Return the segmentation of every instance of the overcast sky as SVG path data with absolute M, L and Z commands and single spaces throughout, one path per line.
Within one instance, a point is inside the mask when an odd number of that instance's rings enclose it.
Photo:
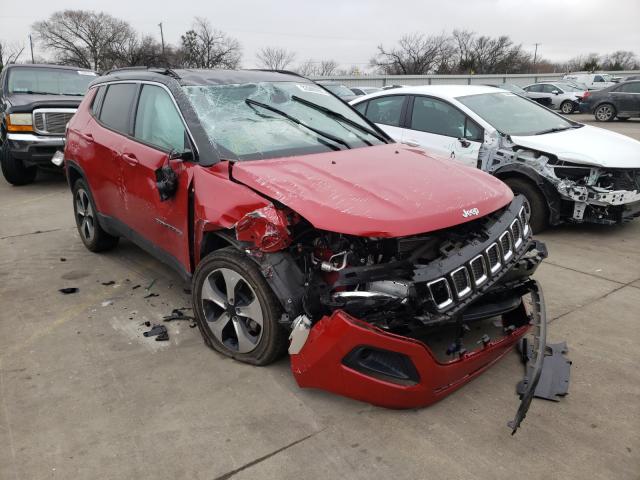
M 541 43 L 538 52 L 544 58 L 556 61 L 591 52 L 605 53 L 617 50 L 633 50 L 640 55 L 640 0 L 437 0 L 317 0 L 313 1 L 295 0 L 264 1 L 260 0 L 204 1 L 114 0 L 107 2 L 95 0 L 31 0 L 24 2 L 2 0 L 0 11 L 0 40 L 24 44 L 28 48 L 28 35 L 33 22 L 47 18 L 54 11 L 62 9 L 85 9 L 100 10 L 127 21 L 139 31 L 159 37 L 158 23 L 163 21 L 165 41 L 177 45 L 181 34 L 190 27 L 194 16 L 208 17 L 213 26 L 239 39 L 243 48 L 242 66 L 256 67 L 256 51 L 263 46 L 280 46 L 297 52 L 296 61 L 308 59 L 334 59 L 344 66 L 355 64 L 366 66 L 379 44 L 391 46 L 405 33 L 416 32 L 434 34 L 455 29 L 467 29 L 490 36 L 507 35 L 533 53 L 534 43 Z M 44 54 L 36 42 L 36 56 Z

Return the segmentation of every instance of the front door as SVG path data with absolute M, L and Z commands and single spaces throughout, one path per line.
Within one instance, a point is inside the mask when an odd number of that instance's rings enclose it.
M 425 96 L 415 96 L 413 105 L 409 107 L 409 124 L 403 135 L 403 142 L 416 142 L 428 152 L 440 157 L 446 157 L 460 162 L 466 165 L 476 167 L 480 145 L 483 139 L 483 131 L 480 126 L 451 104 L 442 100 Z
M 176 260 L 189 271 L 189 226 L 188 203 L 189 170 L 193 167 L 191 163 L 178 160 L 171 160 L 172 166 L 178 177 L 178 186 L 176 192 L 169 199 L 162 201 L 157 186 L 157 171 L 167 164 L 170 152 L 183 152 L 192 148 L 186 134 L 186 128 L 172 97 L 167 90 L 157 85 L 143 84 L 140 93 L 133 129 L 133 138 L 128 140 L 123 148 L 121 159 L 127 196 L 127 223 L 134 230 L 134 234 L 153 244 L 148 246 L 171 264 Z
M 398 142 L 403 142 L 404 140 L 402 136 L 403 132 L 401 125 L 405 109 L 405 105 L 406 95 L 386 95 L 384 96 L 376 97 L 370 100 L 363 105 L 359 104 L 356 108 L 372 122 L 376 124 L 386 133 L 392 138 Z

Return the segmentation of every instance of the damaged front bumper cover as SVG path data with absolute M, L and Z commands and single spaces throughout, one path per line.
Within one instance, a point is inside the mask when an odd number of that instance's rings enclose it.
M 476 350 L 462 353 L 457 359 L 442 363 L 423 342 L 412 338 L 390 333 L 349 315 L 341 310 L 336 310 L 329 316 L 324 317 L 306 332 L 304 344 L 291 353 L 291 367 L 295 378 L 300 387 L 318 388 L 387 408 L 415 408 L 433 404 L 462 386 L 483 372 L 505 355 L 534 326 L 537 357 L 534 370 L 523 381 L 527 387 L 515 418 L 510 426 L 514 432 L 523 420 L 529 407 L 539 379 L 546 338 L 546 318 L 543 298 L 536 282 L 530 279 L 526 285 L 533 299 L 532 311 L 519 327 L 505 330 L 505 335 L 499 339 L 485 342 Z M 299 329 L 304 330 L 304 325 L 299 325 Z M 521 314 L 526 315 L 524 307 Z

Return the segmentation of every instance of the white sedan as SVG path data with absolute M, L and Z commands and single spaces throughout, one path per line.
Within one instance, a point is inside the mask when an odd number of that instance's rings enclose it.
M 567 221 L 611 224 L 622 223 L 640 215 L 640 142 L 623 135 L 571 121 L 532 101 L 505 90 L 482 86 L 434 85 L 398 88 L 361 97 L 350 102 L 355 108 L 397 141 L 426 150 L 435 156 L 446 157 L 489 172 L 504 180 L 515 192 L 526 196 L 531 208 L 531 223 L 536 231 Z

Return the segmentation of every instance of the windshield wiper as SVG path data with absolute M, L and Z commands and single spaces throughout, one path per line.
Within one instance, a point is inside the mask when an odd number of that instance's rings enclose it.
M 385 143 L 389 142 L 381 135 L 373 130 L 358 123 L 341 114 L 330 109 L 301 98 L 292 94 L 291 99 L 308 107 L 324 113 L 332 117 L 337 118 L 346 123 L 372 136 Z
M 535 133 L 535 135 L 539 135 L 551 133 L 554 133 L 567 130 L 572 128 L 574 127 L 554 127 L 549 129 L 540 131 Z
M 245 103 L 250 106 L 255 105 L 282 116 L 292 122 L 296 124 L 304 127 L 315 133 L 328 139 L 336 143 L 344 145 L 347 149 L 351 148 L 347 142 L 331 134 L 315 128 L 308 125 L 302 121 L 290 115 L 283 111 L 264 103 L 253 100 L 249 98 L 245 99 Z

